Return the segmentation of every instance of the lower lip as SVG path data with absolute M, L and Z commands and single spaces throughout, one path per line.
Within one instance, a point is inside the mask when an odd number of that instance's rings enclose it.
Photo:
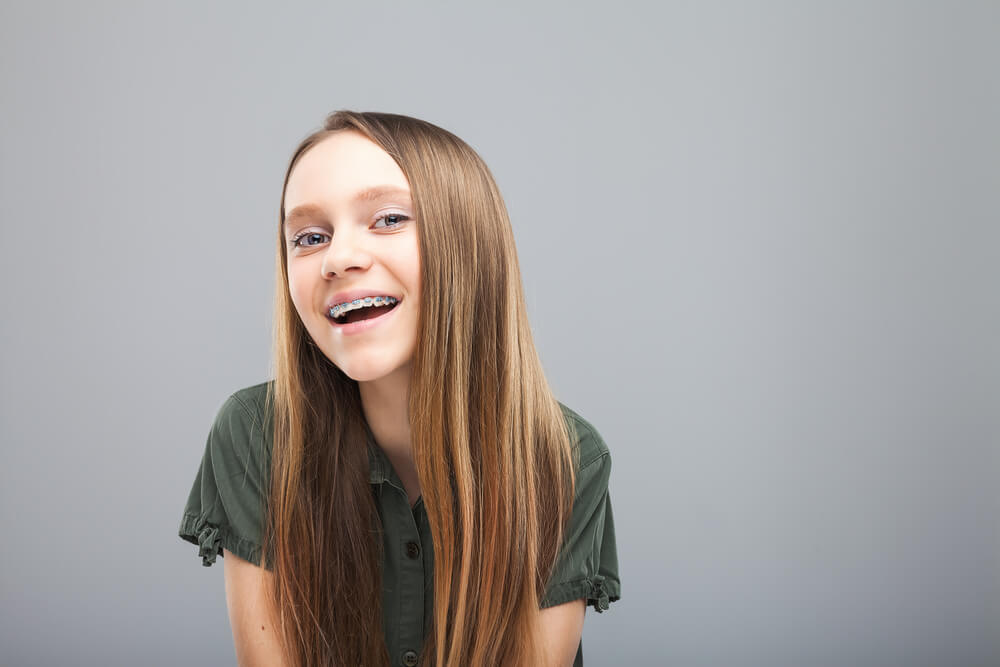
M 343 324 L 337 322 L 329 317 L 326 317 L 336 331 L 344 335 L 351 335 L 367 331 L 391 318 L 400 308 L 402 303 L 401 299 L 392 309 L 385 313 L 376 317 Z

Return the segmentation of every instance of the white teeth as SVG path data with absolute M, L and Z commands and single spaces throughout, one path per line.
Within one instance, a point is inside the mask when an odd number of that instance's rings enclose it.
M 381 296 L 371 297 L 369 296 L 336 305 L 330 309 L 329 313 L 330 317 L 338 317 L 349 311 L 358 309 L 363 307 L 389 305 L 398 302 L 396 298 L 388 296 Z

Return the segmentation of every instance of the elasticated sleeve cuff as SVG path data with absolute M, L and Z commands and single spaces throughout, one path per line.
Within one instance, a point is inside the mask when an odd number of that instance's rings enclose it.
M 235 534 L 226 527 L 213 524 L 205 517 L 185 514 L 180 525 L 179 536 L 183 539 L 199 547 L 199 555 L 203 560 L 203 566 L 209 567 L 215 563 L 217 556 L 221 556 L 224 548 L 243 559 L 256 564 L 260 563 L 261 547 L 252 541 Z
M 610 603 L 620 600 L 620 583 L 615 579 L 607 578 L 601 575 L 594 576 L 556 585 L 551 588 L 541 604 L 542 608 L 554 606 L 578 599 L 584 598 L 587 605 L 592 605 L 596 612 L 601 613 L 609 608 Z

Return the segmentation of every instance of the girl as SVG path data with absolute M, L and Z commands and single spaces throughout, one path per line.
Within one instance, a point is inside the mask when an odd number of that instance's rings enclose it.
M 608 484 L 611 461 L 607 446 L 592 425 L 552 396 L 533 344 L 509 217 L 491 173 L 476 152 L 455 135 L 425 121 L 395 114 L 337 111 L 296 149 L 287 169 L 279 214 L 273 380 L 233 392 L 217 413 L 181 522 L 180 537 L 199 546 L 204 566 L 223 554 L 227 606 L 240 665 L 526 665 L 581 665 L 585 605 L 602 611 L 621 594 Z

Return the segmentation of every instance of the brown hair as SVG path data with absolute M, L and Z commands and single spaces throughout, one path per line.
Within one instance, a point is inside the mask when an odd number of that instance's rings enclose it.
M 294 165 L 308 149 L 335 131 L 355 131 L 374 142 L 397 162 L 410 184 L 420 250 L 421 296 L 408 406 L 413 457 L 432 534 L 434 558 L 433 624 L 420 656 L 422 665 L 536 665 L 543 661 L 542 639 L 537 633 L 539 606 L 562 540 L 574 493 L 573 431 L 548 385 L 532 339 L 510 219 L 492 174 L 477 153 L 454 134 L 419 119 L 387 113 L 336 111 L 296 148 L 286 173 L 279 216 L 274 334 L 274 384 L 267 397 L 275 416 L 270 497 L 266 517 L 263 556 L 274 575 L 270 592 L 288 665 L 388 665 L 381 615 L 381 541 L 378 515 L 370 486 L 366 431 L 357 383 L 332 364 L 310 339 L 289 295 L 283 226 L 285 189 Z

